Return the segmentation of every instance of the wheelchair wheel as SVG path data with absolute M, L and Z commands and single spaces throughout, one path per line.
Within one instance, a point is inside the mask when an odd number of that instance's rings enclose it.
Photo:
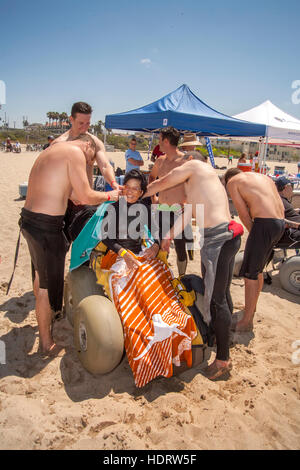
M 123 329 L 120 318 L 114 306 L 110 300 L 102 296 L 97 295 L 93 295 L 83 299 L 78 305 L 75 311 L 74 320 L 74 340 L 79 359 L 86 370 L 93 374 L 104 374 L 113 370 L 120 362 L 122 358 L 124 350 L 124 340 Z
M 64 304 L 65 308 L 66 316 L 72 326 L 73 326 L 73 317 L 75 309 L 81 300 L 88 296 L 95 295 L 103 296 L 104 292 L 102 287 L 96 283 L 96 278 L 95 274 L 88 266 L 82 266 L 72 271 L 67 274 L 64 290 Z
M 300 256 L 293 256 L 282 263 L 279 272 L 279 276 L 280 282 L 283 288 L 289 292 L 293 294 L 300 295 Z
M 244 252 L 242 251 L 241 251 L 237 253 L 235 257 L 235 262 L 233 271 L 233 275 L 236 277 L 239 277 L 239 273 L 241 268 L 244 256 Z

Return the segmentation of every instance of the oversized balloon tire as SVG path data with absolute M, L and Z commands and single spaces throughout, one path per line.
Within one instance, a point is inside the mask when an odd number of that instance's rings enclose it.
M 105 297 L 97 295 L 93 295 L 83 299 L 78 305 L 75 311 L 74 320 L 74 335 L 75 345 L 80 361 L 86 370 L 93 374 L 104 374 L 113 370 L 120 362 L 122 358 L 124 350 L 124 338 L 122 325 L 118 314 L 114 306 L 110 300 Z
M 237 277 L 239 277 L 239 273 L 241 268 L 244 256 L 244 252 L 240 252 L 242 251 L 238 252 L 236 256 L 235 257 L 235 262 L 233 271 L 233 275 Z
M 91 295 L 98 295 L 103 296 L 104 292 L 102 287 L 96 283 L 96 278 L 95 274 L 88 266 L 82 266 L 70 272 L 67 275 L 64 290 L 64 303 L 66 316 L 73 327 L 73 321 L 74 311 L 77 306 L 82 299 Z
M 300 295 L 300 256 L 293 256 L 282 263 L 279 272 L 279 276 L 280 282 L 283 288 L 289 292 L 293 294 Z

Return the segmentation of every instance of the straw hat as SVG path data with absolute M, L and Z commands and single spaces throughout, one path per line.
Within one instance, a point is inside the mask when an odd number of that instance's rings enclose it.
M 196 139 L 198 138 L 197 137 L 195 133 L 185 133 L 183 137 L 183 141 L 180 145 L 179 143 L 179 147 L 200 146 L 202 145 L 200 141 Z

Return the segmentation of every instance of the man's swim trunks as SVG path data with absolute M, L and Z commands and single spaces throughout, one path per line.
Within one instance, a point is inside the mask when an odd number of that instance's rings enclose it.
M 284 231 L 285 223 L 283 219 L 267 218 L 255 218 L 246 243 L 243 262 L 240 271 L 240 276 L 248 279 L 257 280 L 259 274 L 263 272 L 263 270 L 269 259 L 273 248 L 283 235 Z
M 21 231 L 27 242 L 34 270 L 38 272 L 40 288 L 47 289 L 51 308 L 55 312 L 59 312 L 62 308 L 64 281 L 64 276 L 65 256 L 68 249 L 68 243 L 63 232 L 64 220 L 64 216 L 55 216 L 39 213 L 35 213 L 23 208 L 21 212 L 21 217 L 19 222 Z

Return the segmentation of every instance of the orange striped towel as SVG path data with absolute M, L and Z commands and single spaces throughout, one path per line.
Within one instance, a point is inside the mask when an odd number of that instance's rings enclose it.
M 169 269 L 162 261 L 155 259 L 148 262 L 142 257 L 137 257 L 141 264 L 139 268 L 129 271 L 123 258 L 117 258 L 115 264 L 111 267 L 110 286 L 111 294 L 123 325 L 125 341 L 125 348 L 130 366 L 132 370 L 136 386 L 141 388 L 157 376 L 171 377 L 173 373 L 173 364 L 178 365 L 185 360 L 189 368 L 192 364 L 192 341 L 197 335 L 196 328 L 193 318 L 185 312 L 180 303 L 171 282 L 173 278 Z M 105 262 L 106 269 L 110 263 Z M 114 257 L 110 257 L 112 263 Z

